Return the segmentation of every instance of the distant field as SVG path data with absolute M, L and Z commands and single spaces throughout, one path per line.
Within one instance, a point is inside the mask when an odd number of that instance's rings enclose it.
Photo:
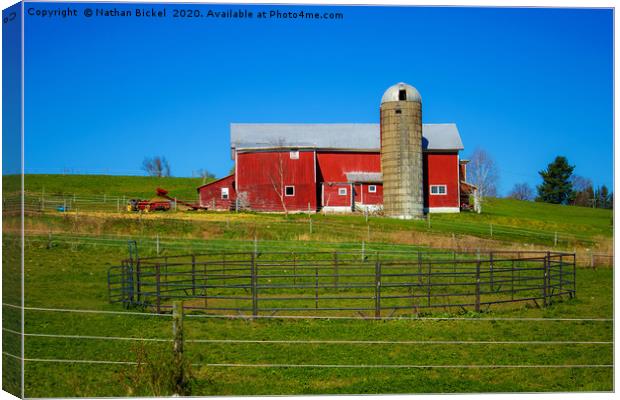
M 169 177 L 161 178 L 145 176 L 84 175 L 60 175 L 30 174 L 25 176 L 25 190 L 30 192 L 84 196 L 93 195 L 102 195 L 106 194 L 111 196 L 122 195 L 129 197 L 151 198 L 155 196 L 156 188 L 160 187 L 166 189 L 174 196 L 184 199 L 194 200 L 197 196 L 197 189 L 204 181 L 200 178 L 187 178 Z M 9 190 L 14 189 L 18 183 L 16 177 L 10 177 L 4 187 Z

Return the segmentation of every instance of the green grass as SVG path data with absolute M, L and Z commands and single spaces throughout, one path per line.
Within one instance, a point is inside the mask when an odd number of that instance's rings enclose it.
M 156 235 L 160 237 L 160 252 L 165 255 L 211 250 L 253 250 L 256 236 L 260 251 L 361 251 L 362 240 L 366 251 L 402 250 L 413 251 L 428 247 L 494 247 L 543 248 L 584 252 L 586 248 L 604 252 L 611 249 L 613 232 L 612 211 L 489 198 L 480 214 L 471 213 L 432 215 L 429 221 L 403 221 L 371 216 L 368 223 L 361 215 L 312 215 L 312 234 L 308 216 L 248 213 L 174 212 L 145 215 L 116 211 L 116 202 L 106 211 L 82 209 L 77 214 L 52 211 L 27 215 L 25 222 L 26 230 L 37 231 L 26 236 L 25 259 L 26 306 L 123 311 L 120 306 L 107 303 L 106 270 L 127 256 L 127 239 L 138 239 L 142 256 L 155 255 Z M 373 321 L 351 320 L 243 320 L 186 318 L 187 337 L 200 339 L 459 340 L 613 340 L 612 322 L 563 321 L 496 321 L 488 317 L 612 318 L 613 312 L 613 271 L 609 268 L 577 270 L 577 296 L 540 310 L 531 303 L 492 308 L 480 314 L 463 314 L 468 320 L 395 320 Z M 612 368 L 504 369 L 388 369 L 250 368 L 194 366 L 193 395 L 507 392 L 520 391 L 613 391 Z M 393 364 L 438 365 L 503 364 L 612 364 L 611 344 L 554 345 L 403 345 L 260 344 L 186 343 L 186 356 L 194 363 Z M 150 394 L 131 387 L 132 366 L 26 362 L 26 397 L 119 396 Z M 175 196 L 193 199 L 201 179 L 100 176 L 27 175 L 25 190 L 84 197 L 101 195 L 151 198 L 158 186 L 169 190 Z M 82 314 L 26 311 L 26 332 L 34 333 L 171 338 L 170 318 L 162 317 Z M 134 360 L 139 353 L 157 354 L 169 348 L 169 343 L 160 343 L 29 337 L 26 341 L 26 358 L 43 358 L 111 360 Z M 6 214 L 3 219 L 3 286 L 5 303 L 19 303 L 19 246 L 7 232 L 20 228 L 20 218 Z M 16 394 L 19 387 L 19 364 L 5 354 L 3 358 L 3 387 Z M 3 327 L 20 330 L 19 310 L 3 307 Z M 19 354 L 19 340 L 6 331 L 3 335 L 3 350 L 12 354 Z M 4 177 L 3 186 L 6 194 L 17 187 L 18 177 Z M 53 231 L 51 247 L 47 248 L 49 231 Z M 553 247 L 556 231 L 559 245 Z
M 613 233 L 613 212 L 609 210 L 492 198 L 484 201 L 482 214 L 466 212 L 455 214 L 432 214 L 429 221 L 408 221 L 371 217 L 369 222 L 371 234 L 376 233 L 376 238 L 366 237 L 366 241 L 407 242 L 418 240 L 410 232 L 436 235 L 428 241 L 435 243 L 437 234 L 447 238 L 465 235 L 503 243 L 517 243 L 549 246 L 556 244 L 562 248 L 586 247 L 605 252 L 610 250 Z M 196 199 L 196 189 L 201 183 L 200 178 L 162 178 L 130 176 L 75 175 L 25 175 L 26 190 L 31 192 L 72 196 L 115 196 L 150 198 L 154 196 L 156 187 L 162 187 L 170 191 L 171 195 L 190 200 Z M 273 239 L 291 238 L 289 234 L 309 233 L 307 215 L 271 215 L 248 213 L 240 215 L 233 213 L 206 213 L 170 212 L 158 230 L 150 230 L 149 233 L 176 235 L 178 224 L 173 220 L 182 219 L 186 220 L 184 230 L 202 231 L 208 223 L 215 227 L 216 234 L 225 238 L 253 238 L 255 233 L 260 234 L 260 238 Z M 364 217 L 358 215 L 313 215 L 314 231 L 320 240 L 325 240 L 325 235 L 337 236 L 358 241 L 367 236 L 368 225 Z M 117 214 L 120 207 L 115 200 L 102 205 L 86 201 L 75 205 L 82 212 L 107 210 L 109 214 Z M 123 232 L 123 224 L 132 224 L 125 220 L 111 225 L 109 233 Z M 5 177 L 5 192 L 14 180 L 18 177 Z M 233 229 L 222 229 L 225 218 Z M 38 198 L 33 198 L 33 207 L 37 207 Z M 98 218 L 107 218 L 104 211 Z M 48 211 L 53 215 L 58 215 L 57 211 Z M 448 247 L 453 247 L 451 243 L 443 243 Z M 300 227 L 290 228 L 297 223 Z M 187 225 L 196 224 L 193 228 Z
M 48 194 L 59 194 L 83 196 L 94 195 L 125 196 L 129 198 L 135 197 L 144 198 L 151 198 L 155 196 L 156 189 L 160 187 L 169 191 L 171 195 L 179 198 L 192 200 L 197 198 L 197 187 L 203 183 L 201 178 L 158 177 L 142 176 L 85 175 L 62 175 L 28 174 L 25 178 L 25 190 L 31 192 L 44 192 Z
M 402 369 L 248 368 L 203 366 L 210 363 L 363 364 L 409 364 L 418 365 L 609 364 L 613 362 L 611 344 L 552 345 L 484 344 L 437 345 L 421 344 L 345 344 L 186 343 L 186 356 L 194 365 L 192 395 L 300 394 L 505 392 L 520 391 L 609 391 L 613 389 L 611 368 L 569 369 L 466 369 L 412 368 Z M 506 309 L 496 309 L 462 320 L 393 320 L 375 321 L 353 320 L 257 320 L 253 321 L 188 317 L 184 320 L 187 339 L 304 340 L 538 340 L 610 341 L 613 337 L 613 322 L 572 321 L 509 321 L 493 320 L 488 317 L 513 317 L 612 318 L 612 269 L 577 269 L 577 298 L 556 303 L 545 309 L 522 305 Z M 94 244 L 73 246 L 59 242 L 48 250 L 44 242 L 28 241 L 26 247 L 26 306 L 124 311 L 121 307 L 107 303 L 106 271 L 126 255 L 126 248 Z M 136 371 L 134 366 L 73 364 L 26 362 L 26 397 L 118 396 L 137 395 L 126 378 Z M 27 333 L 162 338 L 172 338 L 170 317 L 81 314 L 38 311 L 26 311 L 26 329 Z M 26 342 L 26 358 L 44 358 L 131 361 L 141 352 L 155 354 L 170 348 L 172 343 L 115 341 L 36 337 L 27 337 Z M 5 388 L 15 378 L 10 358 L 3 356 Z M 18 341 L 8 332 L 3 335 L 4 351 L 17 351 Z M 18 310 L 3 307 L 6 321 L 18 318 Z M 5 235 L 5 249 L 13 246 Z M 18 326 L 5 326 L 19 331 Z

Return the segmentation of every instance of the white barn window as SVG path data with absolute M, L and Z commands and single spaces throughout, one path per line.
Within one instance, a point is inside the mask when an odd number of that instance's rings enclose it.
M 229 188 L 221 188 L 221 199 L 228 199 L 229 197 Z
M 445 185 L 431 185 L 430 188 L 430 194 L 433 195 L 446 195 L 447 193 L 447 186 Z
M 290 159 L 294 159 L 295 160 L 299 159 L 299 151 L 290 151 Z
M 285 186 L 285 196 L 290 197 L 294 196 L 295 194 L 295 187 L 293 186 Z
M 369 185 L 368 188 L 368 192 L 371 193 L 376 193 L 377 189 L 376 191 L 376 185 Z
M 339 188 L 338 190 L 338 194 L 341 196 L 346 196 L 347 194 L 347 188 Z

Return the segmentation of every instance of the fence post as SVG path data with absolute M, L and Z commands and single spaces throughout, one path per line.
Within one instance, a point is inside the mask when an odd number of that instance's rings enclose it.
M 559 287 L 560 297 L 563 290 L 563 254 L 560 254 L 559 257 Z
M 140 303 L 141 297 L 141 271 L 140 260 L 136 255 L 136 292 L 137 290 L 136 296 L 138 304 Z
M 313 232 L 313 228 L 311 214 L 310 202 L 308 202 L 308 211 L 309 229 L 311 235 Z
M 175 395 L 182 395 L 186 394 L 185 391 L 186 384 L 185 379 L 185 370 L 183 353 L 184 341 L 183 318 L 183 303 L 179 301 L 175 301 L 173 304 L 173 342 L 174 362 L 175 364 L 174 369 Z
M 366 241 L 362 240 L 362 255 L 361 260 L 363 264 L 365 260 L 365 242 Z
M 252 315 L 257 317 L 258 313 L 258 309 L 257 288 L 257 276 L 255 256 L 252 252 L 251 257 L 251 283 L 252 305 Z
M 556 230 L 554 233 L 554 247 L 557 246 L 558 239 L 558 235 Z
M 333 260 L 334 266 L 334 287 L 337 289 L 339 285 L 339 268 L 338 253 L 336 252 L 334 252 L 333 256 L 334 256 Z
M 292 252 L 293 270 L 293 275 L 294 285 L 296 285 L 296 280 L 297 276 L 296 271 L 296 259 L 295 252 Z
M 573 253 L 573 289 L 572 296 L 570 297 L 575 298 L 576 296 L 576 253 Z
M 375 268 L 375 318 L 381 318 L 381 263 L 376 261 Z
M 155 267 L 156 269 L 156 309 L 158 314 L 161 313 L 161 298 L 160 285 L 161 281 L 160 276 L 160 265 L 158 262 Z
M 254 238 L 254 257 L 255 259 L 258 255 L 258 243 L 257 236 L 255 233 Z
M 432 263 L 430 259 L 429 260 L 428 265 L 427 284 L 427 305 L 430 309 L 431 303 L 431 273 Z
M 318 309 L 318 299 L 319 293 L 318 295 L 319 287 L 319 279 L 318 266 L 315 266 L 315 309 Z
M 196 270 L 195 259 L 195 255 L 192 255 L 192 295 L 195 296 L 196 294 Z
M 476 264 L 476 274 L 475 301 L 475 311 L 479 313 L 480 311 L 480 260 L 478 260 Z
M 494 289 L 494 266 L 493 262 L 494 258 L 493 256 L 493 252 L 491 251 L 489 255 L 490 261 L 490 280 L 489 278 L 490 284 L 490 290 L 493 291 Z M 501 273 L 501 268 L 500 270 L 500 275 Z
M 421 278 L 422 270 L 422 259 L 420 250 L 418 250 L 418 282 L 420 286 L 422 283 L 422 276 Z
M 515 262 L 513 258 L 512 262 L 511 275 L 511 300 L 514 300 L 514 295 L 515 291 L 514 287 L 515 279 L 515 273 L 514 275 L 515 269 Z
M 160 245 L 159 234 L 157 234 L 156 237 L 156 253 L 158 257 L 160 253 Z
M 545 257 L 544 256 L 543 269 L 544 273 L 543 274 L 543 306 L 547 308 L 547 291 L 548 269 L 549 257 L 549 253 L 548 251 Z

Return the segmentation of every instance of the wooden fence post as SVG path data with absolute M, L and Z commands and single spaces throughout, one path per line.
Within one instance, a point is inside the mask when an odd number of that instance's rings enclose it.
M 381 263 L 376 261 L 375 268 L 375 318 L 381 318 Z
M 175 301 L 173 304 L 173 347 L 175 368 L 174 371 L 175 395 L 180 396 L 185 395 L 187 383 L 185 380 L 184 349 L 183 311 L 183 303 L 179 301 Z

